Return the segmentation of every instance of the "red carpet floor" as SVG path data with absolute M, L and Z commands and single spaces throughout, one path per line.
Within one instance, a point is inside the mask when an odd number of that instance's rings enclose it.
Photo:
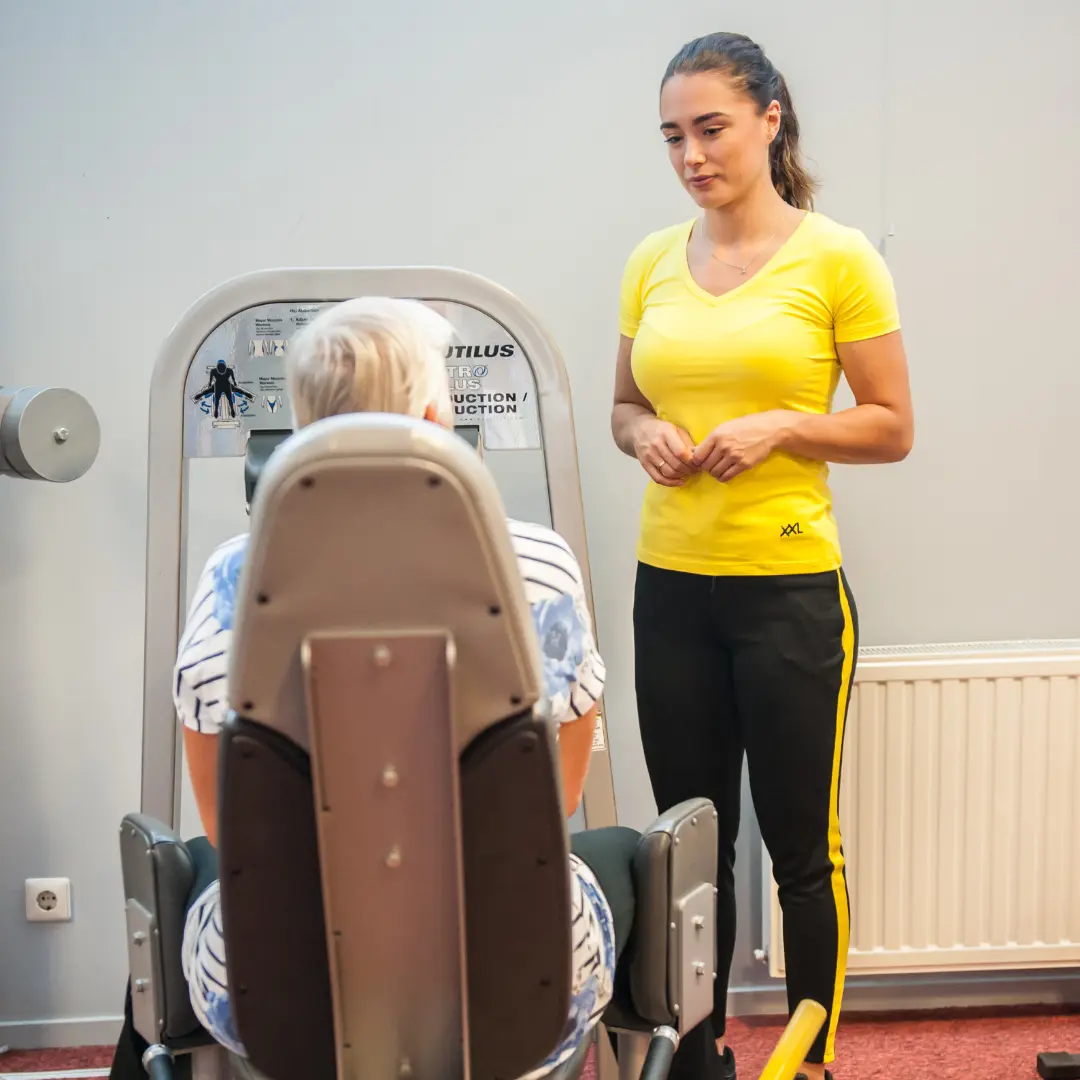
M 831 1067 L 836 1080 L 1029 1080 L 1037 1077 L 1035 1066 L 1037 1053 L 1048 1050 L 1080 1051 L 1080 1015 L 1055 1016 L 907 1019 L 843 1019 L 837 1039 L 837 1062 Z M 740 1080 L 756 1080 L 782 1032 L 782 1022 L 732 1019 L 728 1022 L 728 1039 L 736 1055 Z
M 1035 1058 L 1041 1050 L 1069 1050 L 1080 1053 L 1080 1015 L 1063 1016 L 962 1016 L 921 1019 L 848 1019 L 842 1023 L 837 1045 L 838 1060 L 833 1071 L 837 1080 L 1031 1080 L 1036 1077 Z M 97 1068 L 107 1068 L 111 1060 L 110 1048 L 87 1047 L 45 1051 L 12 1051 L 0 1056 L 0 1073 Z M 741 1080 L 756 1080 L 783 1027 L 778 1021 L 730 1020 L 728 1036 L 738 1058 Z M 585 1076 L 594 1080 L 593 1068 Z
M 1066 1017 L 1029 1017 L 943 1018 L 890 1021 L 847 1020 L 842 1023 L 837 1042 L 837 1062 L 834 1071 L 837 1080 L 1025 1080 L 1037 1076 L 1034 1063 L 1040 1050 L 1080 1050 L 1080 1015 Z M 730 1041 L 739 1058 L 740 1073 L 749 1079 L 758 1075 L 782 1030 L 780 1026 L 753 1026 L 735 1021 L 730 1031 Z
M 28 1051 L 11 1050 L 0 1056 L 0 1074 L 24 1072 L 42 1072 L 50 1069 L 65 1070 L 102 1068 L 107 1070 L 111 1064 L 113 1051 L 111 1047 L 74 1047 L 61 1049 Z

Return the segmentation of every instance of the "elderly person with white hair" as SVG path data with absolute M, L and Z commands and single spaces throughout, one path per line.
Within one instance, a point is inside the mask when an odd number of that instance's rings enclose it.
M 245 1053 L 232 1019 L 216 868 L 218 737 L 229 709 L 227 672 L 237 587 L 249 541 L 246 533 L 222 544 L 210 557 L 198 583 L 180 642 L 173 686 L 176 711 L 183 730 L 185 757 L 206 838 L 195 851 L 204 870 L 191 898 L 183 944 L 183 963 L 195 1015 L 218 1041 L 240 1055 Z M 444 357 L 453 337 L 453 327 L 431 309 L 415 301 L 368 297 L 347 301 L 324 311 L 292 341 L 287 357 L 288 387 L 296 428 L 333 415 L 354 412 L 397 413 L 452 427 L 452 414 Z M 559 725 L 559 750 L 567 812 L 574 813 L 582 794 L 606 671 L 595 644 L 580 567 L 564 539 L 547 527 L 510 520 L 508 526 L 541 645 L 546 694 Z M 574 927 L 572 1007 L 561 1043 L 531 1075 L 540 1076 L 567 1060 L 592 1029 L 612 996 L 614 968 L 633 917 L 625 896 L 633 891 L 620 879 L 610 904 L 597 878 L 629 875 L 629 854 L 637 837 L 628 830 L 601 830 L 609 834 L 607 845 L 591 842 L 588 833 L 574 837 L 571 874 Z M 128 1023 L 111 1073 L 114 1080 L 128 1077 L 121 1060 L 137 1060 L 141 1045 L 130 1026 L 130 990 Z

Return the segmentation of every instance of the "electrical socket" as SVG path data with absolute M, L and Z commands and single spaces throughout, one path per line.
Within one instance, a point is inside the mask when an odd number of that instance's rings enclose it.
M 72 917 L 71 892 L 70 878 L 41 878 L 25 880 L 25 907 L 27 920 L 33 922 L 71 921 Z

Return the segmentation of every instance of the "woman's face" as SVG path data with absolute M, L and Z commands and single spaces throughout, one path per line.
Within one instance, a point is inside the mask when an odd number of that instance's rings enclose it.
M 671 162 L 683 185 L 698 205 L 706 209 L 722 207 L 738 200 L 769 172 L 769 145 L 779 128 L 780 108 L 775 100 L 762 114 L 752 98 L 740 89 L 725 75 L 717 72 L 674 76 L 663 87 L 660 101 L 661 131 L 667 145 Z

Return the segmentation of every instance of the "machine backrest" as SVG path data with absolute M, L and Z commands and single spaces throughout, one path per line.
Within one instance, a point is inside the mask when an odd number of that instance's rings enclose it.
M 463 1076 L 466 1053 L 472 1077 L 510 1080 L 538 1064 L 559 1040 L 570 1006 L 570 952 L 568 844 L 553 731 L 542 710 L 539 650 L 500 500 L 490 475 L 464 441 L 433 425 L 400 417 L 353 415 L 320 421 L 276 449 L 257 485 L 249 550 L 240 583 L 229 681 L 233 715 L 225 732 L 220 803 L 221 880 L 229 972 L 239 1033 L 254 1065 L 270 1077 Z

